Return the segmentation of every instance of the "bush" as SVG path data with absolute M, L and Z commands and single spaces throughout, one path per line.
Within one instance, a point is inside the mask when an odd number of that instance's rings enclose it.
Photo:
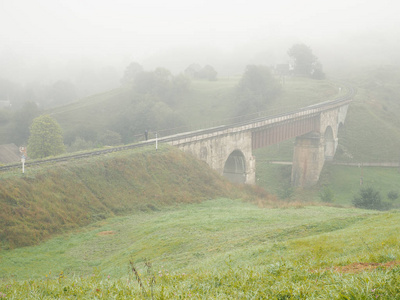
M 328 203 L 332 203 L 334 199 L 334 192 L 329 187 L 325 187 L 321 190 L 323 191 L 320 191 L 319 196 L 322 201 Z
M 388 199 L 392 201 L 396 200 L 397 198 L 398 200 L 399 195 L 397 191 L 389 191 L 387 195 Z
M 362 187 L 360 190 L 358 195 L 355 195 L 352 202 L 355 207 L 359 208 L 372 209 L 381 210 L 385 207 L 384 206 L 382 202 L 380 192 L 376 190 L 372 187 Z

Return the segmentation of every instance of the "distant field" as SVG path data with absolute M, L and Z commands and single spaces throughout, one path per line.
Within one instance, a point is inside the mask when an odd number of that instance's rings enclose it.
M 94 297 L 105 299 L 119 294 L 122 300 L 133 296 L 145 298 L 143 288 L 150 298 L 150 281 L 154 273 L 153 293 L 156 298 L 174 299 L 180 294 L 182 298 L 209 299 L 223 299 L 228 298 L 243 299 L 264 297 L 275 299 L 278 295 L 311 299 L 339 299 L 346 297 L 357 299 L 368 299 L 378 294 L 382 300 L 400 296 L 400 292 L 393 284 L 399 279 L 397 262 L 400 257 L 399 242 L 400 212 L 383 213 L 354 209 L 297 205 L 284 208 L 262 208 L 238 200 L 218 199 L 196 204 L 180 205 L 170 209 L 108 219 L 81 229 L 75 233 L 56 238 L 35 247 L 27 247 L 1 253 L 0 275 L 0 291 L 7 294 L 7 299 L 31 297 L 69 296 Z M 141 290 L 130 268 L 129 261 L 133 262 L 143 280 L 144 286 Z M 146 260 L 152 263 L 152 269 L 145 268 Z M 19 281 L 29 278 L 29 282 Z

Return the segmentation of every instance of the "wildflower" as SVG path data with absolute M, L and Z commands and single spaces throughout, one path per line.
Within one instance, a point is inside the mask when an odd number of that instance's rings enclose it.
M 110 275 L 108 275 L 107 278 L 110 279 Z

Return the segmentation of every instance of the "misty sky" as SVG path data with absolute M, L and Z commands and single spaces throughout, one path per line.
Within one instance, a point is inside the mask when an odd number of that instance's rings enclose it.
M 16 57 L 23 56 L 28 60 L 46 57 L 50 60 L 61 60 L 72 57 L 83 56 L 91 56 L 101 59 L 117 60 L 123 57 L 127 60 L 136 60 L 160 53 L 171 48 L 190 47 L 199 49 L 211 47 L 224 51 L 230 51 L 242 45 L 264 40 L 281 39 L 289 43 L 304 42 L 313 48 L 324 41 L 345 40 L 354 41 L 355 36 L 365 37 L 372 33 L 376 37 L 383 33 L 399 40 L 400 19 L 398 15 L 398 2 L 394 0 L 336 0 L 332 1 L 310 0 L 281 0 L 277 1 L 233 0 L 167 0 L 145 0 L 139 1 L 127 0 L 0 0 L 0 58 L 15 53 Z

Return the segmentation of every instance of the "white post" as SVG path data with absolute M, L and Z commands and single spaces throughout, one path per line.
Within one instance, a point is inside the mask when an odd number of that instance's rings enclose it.
M 24 168 L 25 158 L 23 157 L 21 158 L 22 166 L 22 173 L 24 173 Z
M 157 133 L 155 134 L 156 140 L 156 150 L 158 150 L 158 140 Z

